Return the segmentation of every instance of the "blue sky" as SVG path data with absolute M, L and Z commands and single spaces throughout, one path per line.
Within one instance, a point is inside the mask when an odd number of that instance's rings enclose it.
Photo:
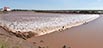
M 17 9 L 33 9 L 40 10 L 38 9 L 43 10 L 64 10 L 77 9 L 103 9 L 103 0 L 0 0 L 0 8 L 5 7 L 3 6 L 8 6 L 14 9 L 14 8 Z

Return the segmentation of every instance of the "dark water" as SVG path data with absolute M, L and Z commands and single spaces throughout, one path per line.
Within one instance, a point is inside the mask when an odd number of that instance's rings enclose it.
M 32 42 L 36 43 L 33 45 L 35 45 L 51 48 L 63 48 L 64 44 L 66 47 L 77 48 L 103 48 L 103 17 L 101 14 L 101 17 L 91 22 L 90 22 L 87 24 L 82 25 L 77 27 L 74 27 L 70 29 L 65 30 L 61 32 L 56 32 L 42 36 L 29 39 L 27 40 L 30 41 L 32 44 Z

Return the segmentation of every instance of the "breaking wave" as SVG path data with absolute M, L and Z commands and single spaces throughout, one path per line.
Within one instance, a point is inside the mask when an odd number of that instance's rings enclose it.
M 92 15 L 90 14 L 82 15 L 84 14 L 72 14 L 74 15 L 70 14 L 65 14 L 67 15 L 62 14 L 50 15 L 52 14 L 44 15 L 40 14 L 42 15 L 35 14 L 37 15 L 30 15 L 32 14 L 28 15 L 12 15 L 6 14 L 8 15 L 4 15 L 0 16 L 0 26 L 7 30 L 8 31 L 13 33 L 17 35 L 18 37 L 18 35 L 21 36 L 23 35 L 23 37 L 27 37 L 26 38 L 31 36 L 34 35 L 32 36 L 36 35 L 34 36 L 39 36 L 54 32 L 55 31 L 61 31 L 66 29 L 69 28 L 76 26 L 78 26 L 91 21 L 99 17 L 99 15 L 93 14 Z

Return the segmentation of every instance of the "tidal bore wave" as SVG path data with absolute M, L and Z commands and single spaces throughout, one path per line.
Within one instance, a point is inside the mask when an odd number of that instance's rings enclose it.
M 2 14 L 0 17 L 0 26 L 9 32 L 14 34 L 19 37 L 24 38 L 29 38 L 33 36 L 39 36 L 54 32 L 55 31 L 61 31 L 66 29 L 69 28 L 73 27 L 78 26 L 91 21 L 99 17 L 99 15 L 93 14 L 85 14 L 87 15 L 79 14 L 72 14 L 74 15 L 70 14 L 53 14 L 55 15 L 49 14 L 42 14 L 44 15 L 40 14 L 39 15 L 37 14 L 28 14 L 24 15 L 18 14 L 14 15 L 10 14 Z

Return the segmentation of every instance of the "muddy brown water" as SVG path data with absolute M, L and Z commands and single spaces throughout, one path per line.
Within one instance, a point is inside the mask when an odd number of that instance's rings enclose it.
M 72 48 L 103 48 L 103 15 L 100 15 L 101 17 L 93 21 L 83 25 L 71 28 L 60 32 L 56 32 L 49 34 L 37 37 L 33 37 L 27 40 L 28 41 L 32 43 L 34 43 L 34 45 L 35 45 L 48 48 L 63 48 L 64 44 L 67 48 L 71 47 Z
M 33 37 L 27 40 L 29 42 L 32 44 L 34 44 L 34 46 L 38 46 L 48 48 L 63 48 L 65 44 L 65 47 L 70 48 L 103 48 L 103 36 L 102 38 L 103 34 L 103 15 L 101 15 L 101 17 L 93 21 L 86 24 L 75 27 L 68 29 L 65 30 L 60 32 L 56 32 L 41 36 L 37 37 Z M 13 14 L 15 14 L 14 11 Z

